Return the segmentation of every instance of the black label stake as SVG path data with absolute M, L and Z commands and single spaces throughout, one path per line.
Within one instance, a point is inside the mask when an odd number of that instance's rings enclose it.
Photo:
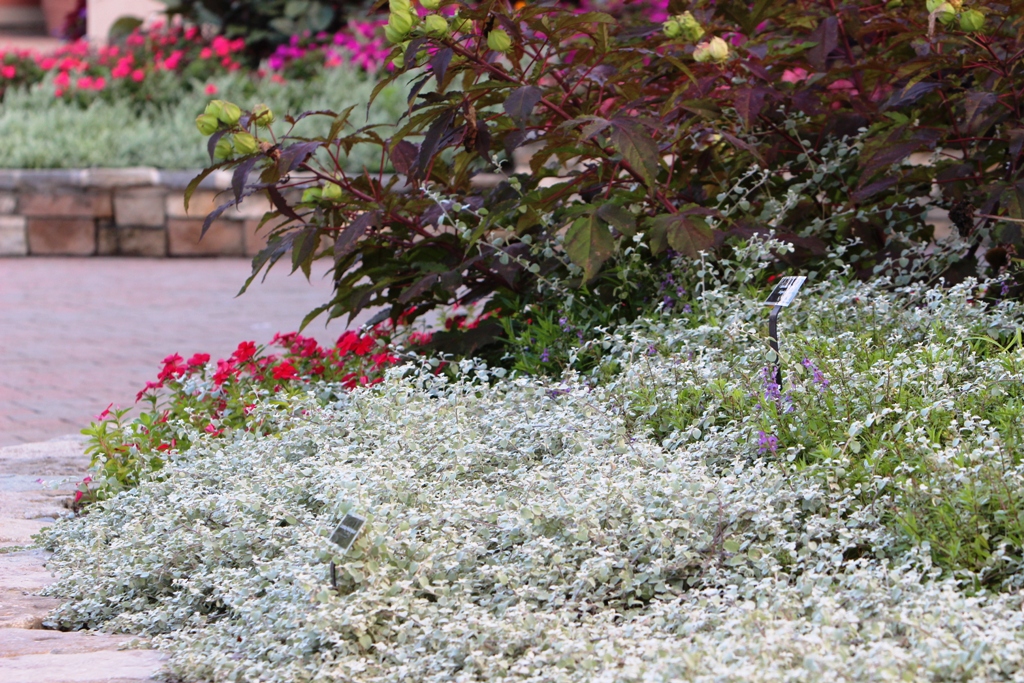
M 781 389 L 782 379 L 781 358 L 777 326 L 778 316 L 783 307 L 787 307 L 794 301 L 799 291 L 807 279 L 806 276 L 784 276 L 769 295 L 763 304 L 773 306 L 769 319 L 769 344 L 775 355 L 775 382 Z
M 331 535 L 330 540 L 342 548 L 342 554 L 346 553 L 351 547 L 356 539 L 366 520 L 362 517 L 352 513 L 348 513 Z M 332 588 L 337 589 L 337 575 L 335 561 L 330 561 L 330 580 Z

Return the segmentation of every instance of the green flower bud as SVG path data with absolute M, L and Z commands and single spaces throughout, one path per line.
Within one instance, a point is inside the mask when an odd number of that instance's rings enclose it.
M 389 23 L 384 27 L 385 38 L 392 44 L 397 44 L 403 42 L 407 35 L 407 33 L 400 31 Z
M 941 23 L 945 25 L 951 23 L 956 17 L 956 11 L 952 4 L 948 2 L 942 2 L 933 12 Z
M 322 195 L 322 190 L 318 187 L 312 187 L 304 190 L 301 200 L 302 203 L 309 203 L 318 201 Z
M 681 27 L 679 23 L 676 19 L 672 18 L 663 23 L 663 33 L 670 38 L 675 38 L 681 36 Z
M 695 42 L 705 35 L 705 30 L 689 11 L 675 17 L 675 19 L 679 25 L 680 34 L 687 42 Z
M 421 4 L 425 9 L 430 10 L 438 10 L 441 4 L 441 0 L 421 0 Z
M 449 28 L 447 19 L 440 15 L 428 15 L 424 21 L 424 30 L 427 35 L 437 37 L 443 37 L 447 35 Z
M 233 150 L 231 142 L 225 137 L 219 140 L 216 145 L 214 153 L 214 158 L 218 160 L 226 159 L 232 156 Z
M 200 115 L 196 118 L 196 125 L 200 133 L 205 136 L 211 135 L 214 132 L 219 128 L 219 121 L 216 116 L 204 113 Z
M 259 144 L 255 137 L 248 133 L 244 132 L 234 134 L 233 139 L 234 147 L 241 155 L 247 155 L 255 153 L 259 148 Z
M 395 30 L 408 34 L 413 29 L 417 22 L 417 17 L 410 13 L 406 14 L 392 13 L 387 24 L 393 26 Z
M 392 13 L 412 14 L 411 4 L 409 0 L 389 0 L 389 8 Z
M 252 111 L 252 120 L 255 122 L 257 126 L 266 127 L 273 123 L 275 119 L 273 112 L 264 104 L 257 104 Z
M 210 115 L 219 120 L 223 112 L 223 107 L 222 109 L 223 101 L 221 100 L 212 100 L 207 105 L 204 111 L 204 114 Z
M 487 42 L 489 49 L 499 52 L 504 53 L 511 49 L 512 42 L 507 32 L 500 29 L 494 29 L 488 35 Z
M 342 187 L 336 183 L 329 182 L 322 188 L 322 198 L 327 199 L 334 200 L 342 198 Z
M 715 37 L 698 45 L 693 54 L 695 61 L 700 62 L 708 62 L 721 63 L 727 60 L 730 52 L 728 43 L 719 37 Z
M 460 33 L 464 34 L 472 32 L 473 28 L 472 20 L 454 15 L 451 20 L 451 31 L 454 33 Z
M 221 100 L 213 100 L 208 105 L 205 111 L 206 114 L 210 114 L 214 116 L 222 122 L 230 126 L 235 125 L 239 121 L 241 114 L 240 108 L 235 104 Z
M 963 12 L 960 17 L 960 26 L 963 31 L 968 32 L 977 32 L 981 31 L 985 21 L 985 15 L 977 10 L 971 9 Z
M 392 63 L 396 69 L 401 69 L 405 67 L 404 53 L 400 53 L 392 59 Z

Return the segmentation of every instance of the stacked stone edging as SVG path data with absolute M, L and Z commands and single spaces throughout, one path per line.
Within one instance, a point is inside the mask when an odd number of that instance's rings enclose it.
M 255 230 L 270 204 L 260 197 L 248 197 L 241 207 L 224 212 L 204 238 L 199 239 L 205 217 L 219 204 L 229 199 L 228 194 L 217 196 L 231 185 L 231 172 L 215 172 L 205 178 L 191 198 L 189 212 L 184 209 L 184 190 L 198 171 L 168 171 L 145 167 L 56 170 L 0 169 L 0 256 L 141 256 L 145 257 L 252 256 L 266 244 L 264 232 Z

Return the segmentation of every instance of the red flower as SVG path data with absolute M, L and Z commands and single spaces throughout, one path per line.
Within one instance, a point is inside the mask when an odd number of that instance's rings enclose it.
M 224 429 L 217 429 L 212 422 L 205 427 L 205 431 L 213 436 L 219 436 L 224 433 Z
M 174 354 L 167 357 L 162 361 L 164 366 L 158 375 L 158 379 L 162 382 L 168 379 L 173 379 L 182 375 L 187 371 L 187 367 L 183 363 L 182 357 L 178 354 Z
M 238 363 L 243 363 L 254 357 L 257 349 L 255 343 L 251 341 L 245 341 L 240 343 L 231 357 L 232 360 Z
M 379 369 L 385 365 L 390 365 L 395 363 L 399 360 L 398 357 L 386 352 L 385 352 L 372 356 L 372 359 L 375 369 Z
M 217 370 L 213 378 L 216 385 L 221 385 L 230 378 L 237 376 L 237 368 L 233 362 L 222 359 L 217 360 Z
M 204 91 L 206 95 L 216 95 L 218 92 L 218 87 L 214 84 L 211 83 L 206 85 Z
M 98 421 L 102 421 L 108 417 L 111 413 L 111 409 L 114 403 L 110 403 L 100 414 L 94 418 Z
M 190 369 L 198 367 L 204 366 L 210 361 L 210 354 L 196 353 L 187 361 L 187 365 Z
M 340 355 L 344 356 L 351 352 L 358 356 L 366 355 L 375 345 L 374 339 L 368 335 L 361 335 L 352 331 L 347 331 L 337 340 L 337 348 Z
M 289 361 L 285 360 L 272 369 L 272 377 L 279 380 L 298 379 L 299 376 L 296 370 Z
M 152 389 L 158 389 L 163 387 L 163 381 L 159 381 L 157 382 L 147 382 L 145 387 L 141 391 L 137 393 L 136 402 L 140 401 L 144 395 Z
M 417 346 L 428 344 L 432 339 L 432 332 L 414 332 L 410 334 L 409 339 L 410 344 Z

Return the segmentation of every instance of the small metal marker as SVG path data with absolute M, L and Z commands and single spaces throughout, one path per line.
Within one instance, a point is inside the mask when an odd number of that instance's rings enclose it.
M 330 540 L 342 548 L 342 553 L 347 552 L 353 544 L 366 521 L 364 517 L 352 513 L 348 513 L 330 536 Z M 330 564 L 330 578 L 332 587 L 337 589 L 336 566 L 333 560 Z
M 783 307 L 787 307 L 794 301 L 806 279 L 806 276 L 784 276 L 769 295 L 764 304 L 774 307 L 769 317 L 769 337 L 770 345 L 775 354 L 776 360 L 776 371 L 775 382 L 781 387 L 782 382 L 781 359 L 778 341 L 777 322 L 778 314 Z

